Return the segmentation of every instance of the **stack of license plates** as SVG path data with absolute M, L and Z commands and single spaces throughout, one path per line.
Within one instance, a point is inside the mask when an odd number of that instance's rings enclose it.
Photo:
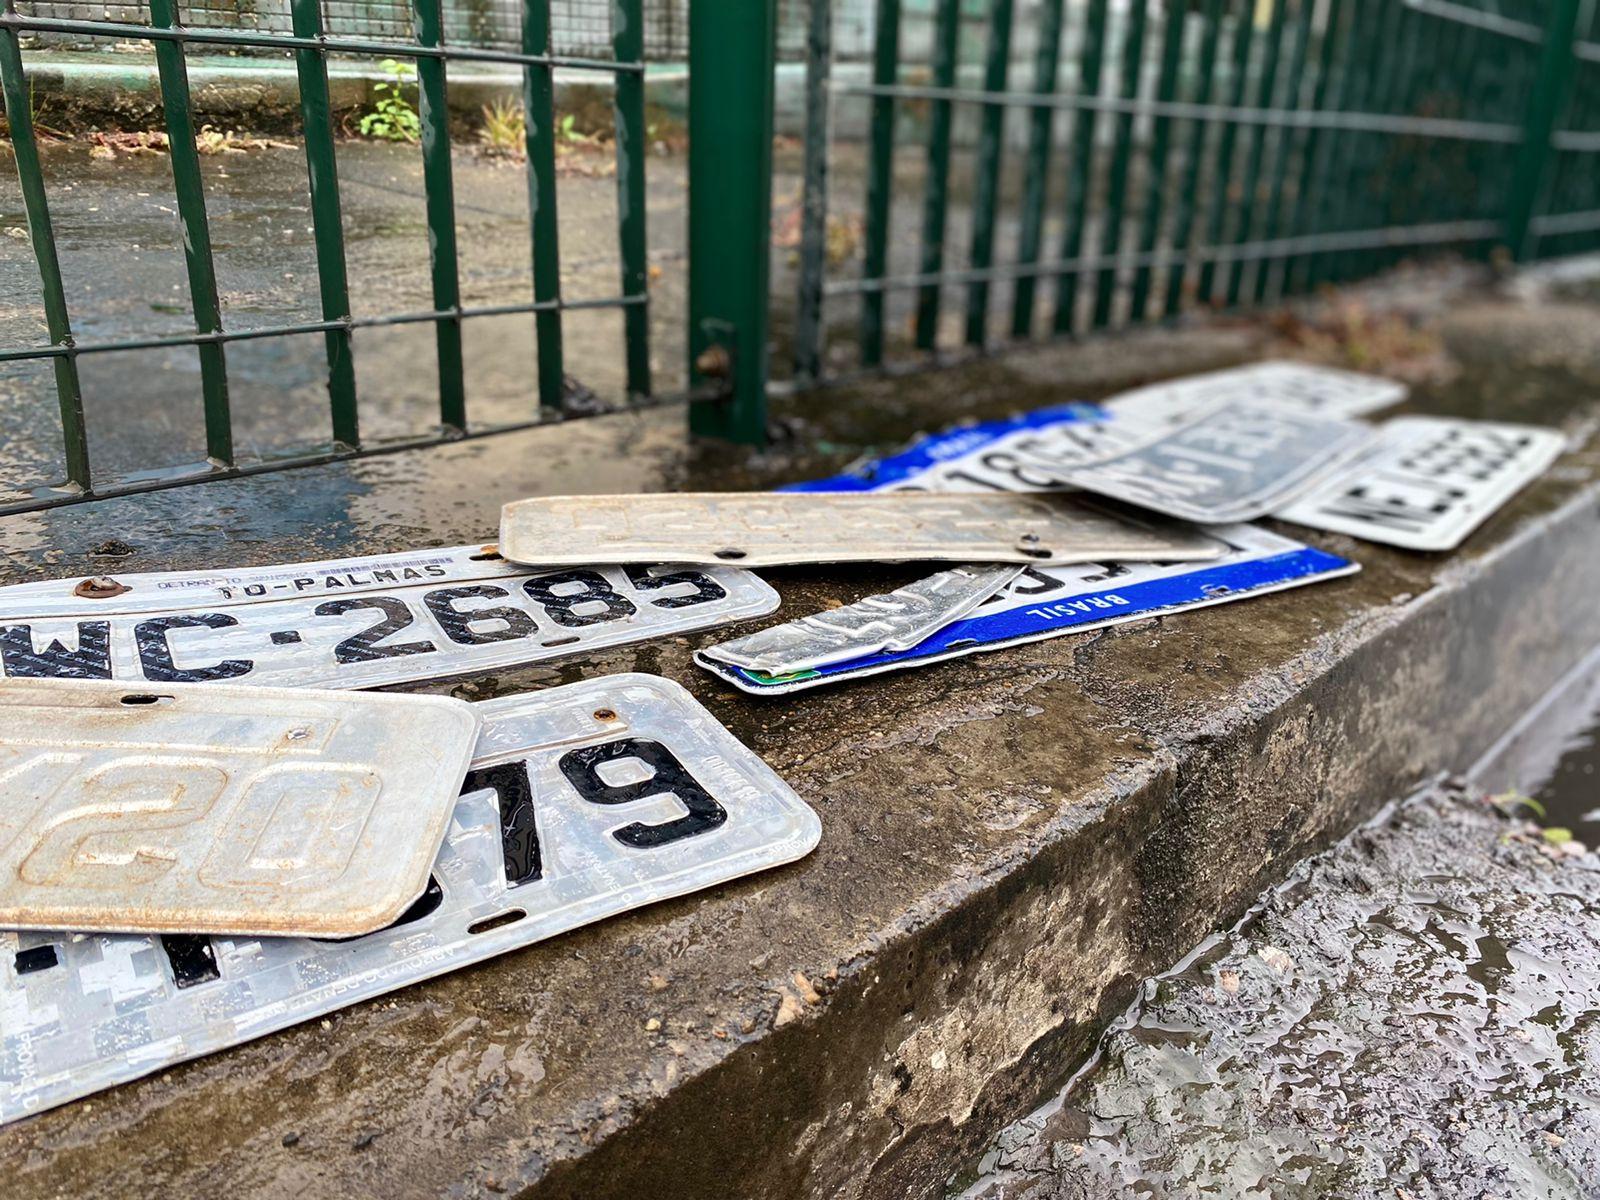
M 1560 454 L 1566 440 L 1554 429 L 1447 418 L 1399 417 L 1374 429 L 1358 419 L 1404 399 L 1405 387 L 1386 380 L 1325 368 L 1274 362 L 1198 376 L 1124 394 L 1099 406 L 1065 405 L 919 439 L 898 454 L 792 489 L 809 492 L 1016 492 L 1085 489 L 1110 500 L 1196 523 L 1221 545 L 1221 557 L 1209 562 L 1117 562 L 1031 566 L 978 599 L 947 573 L 889 594 L 700 651 L 699 664 L 749 693 L 778 694 L 1166 613 L 1207 606 L 1353 574 L 1357 563 L 1247 523 L 1264 516 L 1413 549 L 1450 550 Z

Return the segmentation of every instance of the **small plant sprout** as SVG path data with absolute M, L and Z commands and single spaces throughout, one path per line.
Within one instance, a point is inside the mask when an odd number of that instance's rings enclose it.
M 483 125 L 479 135 L 488 153 L 510 157 L 520 157 L 525 151 L 526 119 L 523 107 L 516 102 L 502 98 L 482 107 Z
M 414 143 L 420 140 L 421 127 L 418 113 L 406 93 L 406 88 L 414 86 L 416 78 L 415 66 L 392 59 L 384 59 L 378 65 L 388 78 L 374 85 L 374 110 L 361 117 L 358 126 L 361 135 L 382 140 Z
M 1522 793 L 1517 788 L 1512 788 L 1502 793 L 1489 797 L 1489 802 L 1505 816 L 1514 817 L 1520 809 L 1525 809 L 1541 821 L 1546 820 L 1547 812 L 1542 803 L 1535 799 Z

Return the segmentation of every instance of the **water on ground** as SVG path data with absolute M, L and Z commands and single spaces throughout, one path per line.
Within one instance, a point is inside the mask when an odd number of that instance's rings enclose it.
M 1593 660 L 1474 771 L 1484 787 L 1457 781 L 1432 787 L 1306 864 L 1233 929 L 1208 940 L 1168 974 L 1147 982 L 1138 1001 L 1107 1033 L 1094 1057 L 1057 1097 L 1004 1131 L 978 1167 L 978 1182 L 952 1189 L 966 1200 L 1087 1200 L 1091 1197 L 1350 1198 L 1585 1197 L 1600 1194 L 1600 859 L 1580 839 L 1600 840 L 1600 678 Z M 1544 809 L 1543 825 L 1507 814 L 1485 795 L 1491 779 L 1513 777 Z

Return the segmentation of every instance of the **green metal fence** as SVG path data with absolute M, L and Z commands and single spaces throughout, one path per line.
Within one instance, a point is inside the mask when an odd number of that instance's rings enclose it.
M 826 0 L 814 0 L 808 140 L 822 146 L 847 106 L 865 107 L 869 144 L 858 191 L 846 195 L 824 164 L 807 170 L 793 373 L 801 385 L 859 370 L 947 360 L 954 351 L 1175 317 L 1189 307 L 1264 303 L 1374 271 L 1426 248 L 1482 256 L 1503 245 L 1525 258 L 1600 246 L 1600 34 L 1589 0 L 1545 0 L 1517 5 L 1516 15 L 1448 0 L 1000 0 L 877 0 L 876 49 L 870 78 L 836 77 L 828 54 Z M 863 228 L 860 256 L 830 271 L 826 253 L 829 213 L 840 205 Z M 910 55 L 904 45 L 909 21 L 932 23 Z M 958 222 L 949 202 L 955 184 L 971 199 Z
M 0 347 L 0 362 L 51 364 L 68 478 L 35 486 L 11 480 L 0 513 L 478 436 L 584 415 L 564 397 L 563 314 L 576 308 L 612 308 L 624 314 L 627 406 L 690 400 L 694 431 L 756 443 L 764 437 L 771 376 L 770 218 L 778 0 L 691 0 L 687 392 L 663 397 L 652 390 L 644 181 L 643 0 L 613 0 L 610 59 L 551 53 L 551 0 L 523 0 L 520 48 L 447 44 L 440 0 L 411 0 L 412 37 L 405 42 L 328 35 L 319 0 L 291 0 L 292 34 L 184 26 L 175 0 L 150 0 L 146 25 L 33 17 L 0 0 L 0 71 L 29 242 L 37 265 L 48 344 Z M 1004 344 L 1168 319 L 1196 306 L 1256 305 L 1371 272 L 1426 249 L 1483 257 L 1503 246 L 1522 259 L 1600 247 L 1600 21 L 1594 0 L 1528 0 L 1514 13 L 1438 0 L 873 0 L 869 64 L 832 62 L 837 0 L 813 0 L 808 14 L 805 149 L 796 289 L 775 306 L 792 310 L 792 388 L 858 373 L 930 365 Z M 34 132 L 23 38 L 49 32 L 147 42 L 155 48 L 195 332 L 99 341 L 75 339 Z M 237 331 L 224 328 L 186 71 L 187 55 L 198 46 L 293 52 L 320 291 L 320 320 Z M 327 66 L 330 55 L 410 59 L 417 67 L 432 295 L 429 309 L 353 317 Z M 461 304 L 446 86 L 458 62 L 514 64 L 524 80 L 532 296 L 523 302 L 477 307 Z M 191 469 L 100 479 L 91 465 L 78 366 L 86 355 L 190 347 L 198 359 L 208 461 Z M 572 302 L 561 295 L 553 113 L 557 68 L 613 83 L 620 289 L 611 296 Z M 231 433 L 228 352 L 238 341 L 311 334 L 324 340 L 328 406 L 327 439 L 281 457 L 241 459 Z M 363 442 L 351 346 L 356 329 L 400 325 L 432 326 L 437 354 L 438 427 L 431 435 L 376 444 Z M 526 314 L 538 358 L 525 421 L 476 425 L 464 381 L 463 321 Z M 859 246 L 829 262 L 837 222 L 859 222 Z

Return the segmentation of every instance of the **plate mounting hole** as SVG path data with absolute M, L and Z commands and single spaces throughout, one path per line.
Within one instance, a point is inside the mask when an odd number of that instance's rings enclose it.
M 164 695 L 138 693 L 134 694 L 126 694 L 119 699 L 121 704 L 131 706 L 146 706 L 172 701 L 173 697 L 169 695 Z
M 474 923 L 468 927 L 468 933 L 474 935 L 481 934 L 516 923 L 526 917 L 526 912 L 521 909 L 512 909 Z
M 618 720 L 618 714 L 612 709 L 608 707 L 603 707 L 595 710 L 592 715 L 595 720 L 603 722 L 611 722 Z
M 725 547 L 714 552 L 714 556 L 719 559 L 726 560 L 737 560 L 745 558 L 747 552 L 741 549 L 729 547 Z

